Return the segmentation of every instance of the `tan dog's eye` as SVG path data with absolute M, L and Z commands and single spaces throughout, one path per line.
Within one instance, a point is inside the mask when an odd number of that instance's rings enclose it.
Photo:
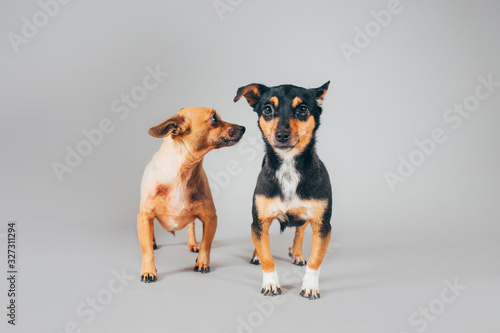
M 219 119 L 218 119 L 216 114 L 213 114 L 211 118 L 211 121 L 214 123 L 218 123 L 219 121 Z

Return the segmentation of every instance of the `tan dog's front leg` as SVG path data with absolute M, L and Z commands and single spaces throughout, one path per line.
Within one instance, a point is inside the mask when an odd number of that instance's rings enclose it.
M 138 233 L 141 249 L 142 257 L 141 280 L 147 283 L 157 281 L 157 273 L 154 261 L 153 245 L 154 233 L 153 225 L 154 217 L 150 216 L 147 212 L 139 212 L 137 219 L 137 227 Z
M 195 231 L 195 221 L 192 221 L 194 222 L 188 224 L 188 247 L 191 252 L 199 252 L 200 247 L 199 246 L 196 240 Z
M 305 222 L 303 226 L 296 227 L 295 238 L 294 236 L 293 246 L 289 248 L 289 255 L 292 259 L 292 263 L 299 266 L 303 266 L 307 264 L 307 261 L 304 259 L 302 251 L 303 237 L 304 239 L 305 230 L 309 222 Z
M 311 222 L 311 226 L 313 230 L 313 237 L 311 254 L 302 283 L 300 295 L 307 298 L 312 299 L 320 298 L 319 285 L 319 278 L 320 268 L 330 241 L 331 235 L 330 229 L 326 234 L 321 231 L 322 227 L 321 223 L 315 223 Z
M 264 221 L 257 221 L 252 224 L 252 239 L 262 266 L 263 274 L 263 283 L 261 291 L 265 296 L 270 295 L 268 296 L 278 295 L 282 293 L 278 275 L 275 269 L 275 264 L 271 254 L 268 231 L 272 221 L 272 219 L 268 219 Z
M 205 273 L 210 273 L 210 255 L 213 238 L 214 238 L 217 226 L 217 216 L 214 211 L 214 213 L 199 217 L 203 225 L 203 232 L 201 244 L 199 252 L 194 269 L 194 271 Z

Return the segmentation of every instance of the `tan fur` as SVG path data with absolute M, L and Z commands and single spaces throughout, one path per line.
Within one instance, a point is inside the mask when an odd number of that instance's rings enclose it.
M 321 225 L 321 220 L 315 220 L 310 224 L 313 230 L 312 249 L 309 262 L 308 267 L 315 270 L 319 269 L 321 265 L 330 241 L 331 235 L 330 231 L 326 236 L 322 236 L 320 231 Z
M 328 204 L 327 200 L 318 200 L 312 199 L 304 200 L 300 200 L 291 203 L 283 202 L 280 197 L 269 198 L 262 195 L 255 195 L 255 203 L 259 220 L 274 219 L 281 215 L 285 215 L 287 214 L 297 216 L 303 216 L 305 220 L 310 220 L 321 219 Z
M 289 145 L 294 146 L 294 148 L 285 154 L 295 155 L 303 151 L 311 141 L 315 124 L 314 116 L 309 116 L 305 122 L 294 118 L 290 119 L 290 138 Z M 277 118 L 267 121 L 262 115 L 259 119 L 259 125 L 266 139 L 274 149 L 274 146 L 279 144 L 275 137 L 276 129 L 277 128 L 279 119 Z M 280 154 L 283 152 L 276 151 Z
M 292 102 L 292 107 L 295 108 L 300 104 L 303 102 L 301 98 L 297 97 L 295 97 Z
M 279 106 L 279 101 L 277 97 L 275 96 L 273 96 L 268 100 L 275 106 L 273 107 L 278 108 Z
M 143 263 L 140 276 L 148 282 L 156 280 L 157 276 L 154 260 L 153 247 L 155 243 L 153 228 L 154 219 L 158 220 L 162 227 L 172 233 L 188 226 L 188 246 L 191 251 L 199 253 L 195 269 L 202 271 L 209 268 L 211 244 L 216 230 L 217 222 L 217 215 L 207 177 L 202 165 L 204 155 L 214 149 L 232 145 L 240 139 L 243 133 L 237 128 L 239 126 L 222 121 L 214 109 L 198 107 L 183 108 L 178 114 L 150 129 L 150 135 L 164 138 L 163 144 L 146 168 L 141 185 L 141 194 L 140 211 L 137 221 L 138 232 L 141 248 Z M 197 244 L 194 231 L 194 219 L 199 219 L 203 224 L 203 233 L 201 245 Z M 212 120 L 213 115 L 217 116 L 218 122 L 214 124 Z
M 300 218 L 306 220 L 305 224 L 296 228 L 296 232 L 293 247 L 289 249 L 293 263 L 305 262 L 302 252 L 302 243 L 306 226 L 310 224 L 313 230 L 313 249 L 311 257 L 312 264 L 308 265 L 313 268 L 320 265 L 329 242 L 325 242 L 319 235 L 323 215 L 328 204 L 328 200 L 316 200 L 312 199 L 295 201 L 290 203 L 281 201 L 280 197 L 270 198 L 260 195 L 255 195 L 255 203 L 259 220 L 262 224 L 262 231 L 260 239 L 252 231 L 252 236 L 256 250 L 253 254 L 259 256 L 264 272 L 272 272 L 275 268 L 270 248 L 268 230 L 273 220 L 278 218 L 283 215 L 292 215 Z
M 257 102 L 260 97 L 260 90 L 258 86 L 256 85 L 247 85 L 241 92 L 241 93 L 234 98 L 234 102 L 236 102 L 243 96 L 245 97 L 249 105 L 252 106 Z
M 296 227 L 295 235 L 293 243 L 293 246 L 289 248 L 289 254 L 292 259 L 292 263 L 303 265 L 307 264 L 303 256 L 302 249 L 303 240 L 305 232 L 305 230 L 309 222 L 305 222 L 303 226 Z
M 264 220 L 261 220 L 262 232 L 260 238 L 252 231 L 252 239 L 254 243 L 255 247 L 255 251 L 256 251 L 259 257 L 263 271 L 268 273 L 275 271 L 275 264 L 271 254 L 269 238 L 269 228 L 272 222 L 272 219 L 268 219 Z
M 324 100 L 324 96 L 325 96 L 328 89 L 325 89 L 322 94 L 323 95 L 321 95 L 316 99 L 318 104 L 321 105 L 322 105 Z
M 315 121 L 313 116 L 309 116 L 306 121 L 301 121 L 297 119 L 290 119 L 290 126 L 291 136 L 293 141 L 297 140 L 298 141 L 295 145 L 291 152 L 294 155 L 298 154 L 304 149 L 305 149 L 310 142 L 312 138 L 313 132 L 315 125 Z

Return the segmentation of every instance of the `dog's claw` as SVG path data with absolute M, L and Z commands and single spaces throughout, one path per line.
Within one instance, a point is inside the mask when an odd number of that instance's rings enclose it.
M 150 274 L 145 274 L 141 275 L 141 282 L 148 283 L 154 282 L 157 281 L 157 276 Z
M 188 243 L 188 247 L 190 251 L 191 252 L 195 253 L 199 253 L 200 248 L 198 244 L 195 243 L 193 244 Z
M 291 262 L 295 265 L 299 266 L 303 266 L 307 265 L 307 261 L 305 259 L 298 257 L 296 258 Z
M 256 265 L 260 265 L 260 258 L 258 256 L 254 256 L 251 260 L 250 263 Z
M 292 246 L 291 248 L 290 246 L 288 254 L 290 258 L 291 256 L 292 260 L 292 264 L 299 266 L 304 266 L 308 263 L 307 262 L 303 256 L 301 252 L 300 255 L 294 255 Z
M 153 250 L 157 250 L 158 249 L 157 244 L 153 244 Z
M 200 266 L 196 265 L 193 270 L 196 272 L 199 272 L 203 274 L 211 272 L 210 271 L 210 266 L 205 266 L 207 265 Z
M 305 290 L 307 289 L 302 289 L 300 293 L 301 296 L 309 299 L 310 300 L 315 300 L 320 298 L 320 294 L 318 290 L 313 289 Z
M 280 286 L 273 284 L 269 284 L 268 286 L 262 287 L 261 292 L 264 296 L 271 296 L 280 295 L 282 294 L 282 290 Z

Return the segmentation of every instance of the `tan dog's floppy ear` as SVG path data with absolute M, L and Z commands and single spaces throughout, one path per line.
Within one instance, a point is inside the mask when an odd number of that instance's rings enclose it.
M 175 136 L 176 135 L 180 135 L 184 133 L 186 128 L 186 123 L 184 117 L 178 115 L 174 115 L 160 124 L 149 129 L 148 133 L 152 136 L 158 138 L 163 138 L 171 134 Z
M 316 100 L 319 105 L 322 105 L 324 97 L 329 87 L 330 81 L 328 81 L 320 87 L 318 88 L 310 89 L 308 90 L 312 91 L 315 95 Z
M 269 89 L 267 87 L 261 84 L 260 84 L 253 83 L 246 86 L 240 87 L 237 92 L 236 96 L 234 97 L 233 101 L 236 102 L 241 98 L 241 96 L 245 97 L 249 105 L 252 107 L 258 102 L 263 92 L 267 89 Z

